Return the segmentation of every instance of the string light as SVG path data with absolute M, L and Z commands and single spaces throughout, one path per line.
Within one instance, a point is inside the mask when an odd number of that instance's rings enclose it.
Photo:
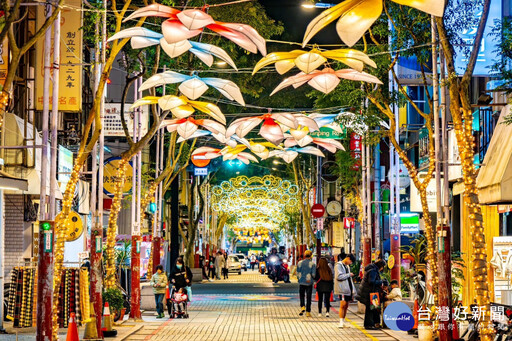
M 78 182 L 82 164 L 76 161 L 81 159 L 83 155 L 81 151 L 78 155 L 76 160 L 68 182 L 66 188 L 63 199 L 61 215 L 64 219 L 60 219 L 55 222 L 55 234 L 54 257 L 53 288 L 53 297 L 52 332 L 52 340 L 58 340 L 58 335 L 59 325 L 58 321 L 59 311 L 60 288 L 62 280 L 62 275 L 66 232 L 68 229 L 70 220 L 65 218 L 70 214 L 75 191 L 74 190 Z
M 115 288 L 116 286 L 116 280 L 115 276 L 116 272 L 115 257 L 115 248 L 117 228 L 117 223 L 119 212 L 121 208 L 121 202 L 124 191 L 124 187 L 126 180 L 126 172 L 129 164 L 127 159 L 122 158 L 119 163 L 119 172 L 115 180 L 114 192 L 107 230 L 106 251 L 106 270 L 105 285 L 106 289 Z

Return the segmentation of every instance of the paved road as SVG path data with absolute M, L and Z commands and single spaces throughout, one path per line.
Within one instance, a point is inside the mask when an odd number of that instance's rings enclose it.
M 231 275 L 228 280 L 198 283 L 193 285 L 193 301 L 189 307 L 190 319 L 173 319 L 157 320 L 155 311 L 146 311 L 143 317 L 144 321 L 143 328 L 130 336 L 126 340 L 197 340 L 233 341 L 294 340 L 380 340 L 385 341 L 406 339 L 399 336 L 393 337 L 381 331 L 364 331 L 362 327 L 362 319 L 352 312 L 348 314 L 349 328 L 339 329 L 337 312 L 338 302 L 334 302 L 334 307 L 330 317 L 318 316 L 317 303 L 313 302 L 313 317 L 299 317 L 298 283 L 283 284 L 285 283 L 273 284 L 267 278 L 256 273 L 247 272 L 240 275 Z

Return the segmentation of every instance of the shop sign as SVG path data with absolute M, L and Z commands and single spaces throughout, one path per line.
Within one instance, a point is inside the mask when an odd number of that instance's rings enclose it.
M 60 184 L 60 191 L 64 191 L 67 184 L 70 179 L 73 166 L 73 153 L 68 149 L 60 145 L 59 144 L 58 155 L 58 180 Z
M 449 181 L 454 181 L 462 178 L 462 170 L 461 161 L 456 138 L 455 131 L 451 130 L 448 134 L 448 158 L 449 168 L 448 173 Z
M 105 136 L 110 136 L 125 137 L 126 135 L 122 127 L 121 114 L 121 103 L 106 103 L 103 115 L 103 128 Z M 149 111 L 148 106 L 143 106 L 138 108 L 139 122 L 139 129 L 142 137 L 148 133 Z M 125 109 L 125 115 L 124 115 L 129 135 L 133 137 L 134 135 L 133 131 L 134 125 L 133 120 L 135 114 L 127 109 L 130 105 L 126 104 Z
M 8 71 L 8 62 L 9 54 L 8 43 L 8 39 L 6 36 L 4 40 L 0 45 L 0 90 L 2 89 L 6 79 Z
M 317 229 L 318 231 L 322 231 L 324 228 L 324 218 L 318 218 L 317 221 Z
M 97 253 L 101 253 L 102 251 L 102 237 L 100 236 L 96 236 L 95 239 L 95 252 Z
M 355 228 L 355 218 L 351 217 L 344 217 L 343 219 L 344 227 L 345 229 L 354 228 Z
M 420 232 L 419 219 L 419 215 L 417 214 L 401 214 L 400 217 L 400 226 L 401 224 L 400 233 L 403 234 L 416 234 Z
M 342 128 L 343 132 L 341 133 L 330 128 L 326 127 L 321 127 L 318 131 L 310 132 L 311 133 L 309 135 L 313 138 L 321 138 L 338 139 L 342 139 L 346 138 L 347 134 L 346 128 Z
M 118 181 L 121 157 L 115 157 L 107 160 L 104 165 L 103 174 L 103 184 L 105 195 L 113 196 L 115 192 L 115 183 Z M 133 169 L 130 162 L 126 169 L 126 180 L 123 189 L 123 194 L 128 194 L 131 192 L 132 186 Z
M 61 37 L 59 86 L 58 111 L 76 112 L 81 110 L 82 98 L 82 65 L 83 61 L 82 54 L 82 10 L 82 0 L 68 0 L 65 7 L 61 9 Z M 44 71 L 44 39 L 39 39 L 36 44 L 36 72 L 35 76 L 36 82 L 35 88 L 36 92 L 36 110 L 43 111 Z M 37 28 L 41 27 L 45 20 L 45 14 L 48 6 L 37 6 Z M 50 85 L 50 110 L 52 106 L 52 92 L 53 86 Z M 51 53 L 53 61 L 53 33 L 52 35 Z M 53 76 L 50 80 L 52 83 Z
M 488 18 L 474 70 L 474 76 L 488 76 L 490 72 L 490 67 L 493 65 L 496 58 L 496 50 L 497 46 L 500 42 L 500 37 L 495 35 L 490 34 L 492 31 L 496 21 L 502 20 L 502 0 L 491 0 L 490 2 Z M 455 62 L 456 72 L 461 76 L 465 71 L 468 61 L 469 54 L 464 51 L 466 49 L 472 50 L 479 24 L 483 11 L 483 3 L 476 7 L 473 16 L 474 26 L 466 29 L 458 34 L 465 44 L 455 45 L 455 52 L 456 58 Z
M 436 181 L 433 177 L 428 184 L 426 190 L 426 194 L 427 198 L 428 208 L 430 212 L 437 212 L 437 194 Z M 421 199 L 418 191 L 416 186 L 411 186 L 410 197 L 410 212 L 421 212 L 423 211 L 421 203 Z M 423 172 L 418 174 L 420 181 L 424 181 L 427 173 Z M 441 178 L 441 190 L 442 192 L 444 187 L 443 185 L 444 181 Z
M 428 129 L 424 127 L 420 129 L 419 134 L 419 168 L 422 169 L 428 167 L 430 157 L 429 150 L 429 136 Z
M 53 233 L 50 231 L 45 231 L 44 234 L 44 252 L 46 253 L 50 253 L 52 252 L 53 238 Z
M 333 246 L 337 246 L 340 247 L 344 246 L 344 230 L 342 224 L 339 222 L 333 222 L 332 229 L 333 227 L 333 243 L 332 241 Z

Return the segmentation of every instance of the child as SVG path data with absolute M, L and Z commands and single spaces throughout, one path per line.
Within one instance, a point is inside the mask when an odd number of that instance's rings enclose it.
M 155 297 L 156 308 L 158 314 L 157 318 L 163 318 L 164 316 L 163 300 L 166 292 L 167 282 L 168 282 L 167 277 L 165 273 L 163 273 L 163 266 L 159 264 L 156 268 L 156 272 L 151 278 L 150 284 L 152 286 Z
M 178 317 L 181 317 L 181 313 L 184 312 L 185 305 L 188 299 L 187 293 L 185 288 L 182 287 L 177 291 L 174 294 L 173 298 L 175 311 L 179 313 Z
M 398 285 L 398 281 L 393 279 L 390 283 L 390 285 L 391 291 L 384 297 L 386 297 L 385 306 L 386 307 L 393 302 L 402 300 L 402 295 L 401 290 Z

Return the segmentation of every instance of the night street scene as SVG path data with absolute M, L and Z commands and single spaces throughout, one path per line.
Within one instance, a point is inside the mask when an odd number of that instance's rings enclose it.
M 512 341 L 512 0 L 153 0 L 0 0 L 0 298 L 0 341 L 161 341 L 339 341 Z

